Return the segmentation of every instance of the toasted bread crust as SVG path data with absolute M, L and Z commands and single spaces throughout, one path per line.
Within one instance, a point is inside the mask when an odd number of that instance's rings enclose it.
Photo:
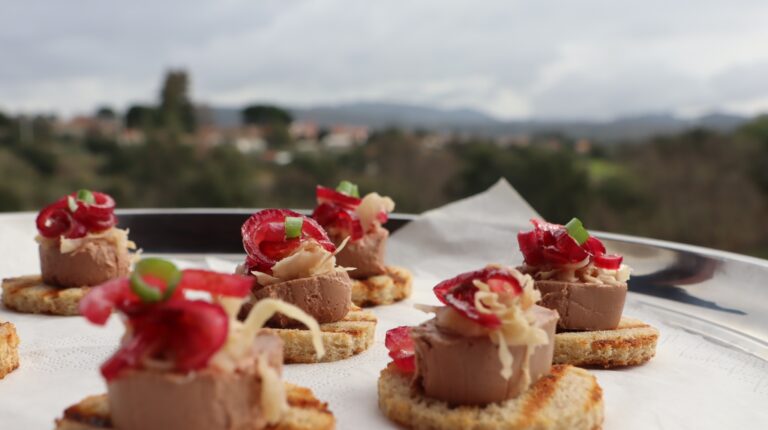
M 112 429 L 108 400 L 106 394 L 87 397 L 78 403 L 65 409 L 63 417 L 56 420 L 56 430 L 81 430 L 104 429 Z
M 412 287 L 412 275 L 407 269 L 395 266 L 388 266 L 386 273 L 364 279 L 353 279 L 352 288 L 352 302 L 356 305 L 362 307 L 367 307 L 390 304 L 404 299 L 410 296 Z
M 285 383 L 289 408 L 279 423 L 266 427 L 266 430 L 331 430 L 335 428 L 335 418 L 325 403 L 318 400 L 309 389 L 291 384 Z M 112 427 L 108 402 L 106 394 L 86 397 L 81 402 L 66 409 L 63 417 L 56 420 L 56 430 L 119 430 Z
M 281 337 L 284 342 L 284 363 L 310 363 L 339 361 L 360 353 L 369 348 L 373 342 L 377 319 L 373 313 L 354 307 L 341 321 L 319 325 L 322 332 L 322 339 L 325 349 L 325 355 L 319 360 L 317 359 L 309 331 L 305 329 L 284 329 L 266 328 L 263 330 L 276 334 Z
M 19 356 L 18 351 L 19 339 L 14 325 L 9 322 L 0 322 L 0 380 L 8 374 L 19 367 Z
M 595 378 L 585 370 L 570 366 L 553 366 L 549 374 L 541 378 L 519 397 L 502 402 L 481 406 L 451 406 L 443 402 L 428 398 L 411 387 L 410 375 L 404 375 L 391 365 L 381 372 L 378 385 L 379 407 L 390 419 L 410 429 L 460 429 L 485 430 L 489 429 L 590 430 L 600 429 L 604 418 L 602 391 Z
M 92 287 L 59 288 L 44 284 L 40 275 L 29 275 L 13 278 L 3 279 L 2 283 L 3 297 L 3 302 L 6 307 L 19 312 L 49 314 L 65 316 L 79 315 L 78 305 L 80 301 Z
M 288 412 L 278 424 L 267 427 L 267 430 L 310 430 L 314 429 L 323 430 L 330 430 L 335 429 L 335 418 L 329 409 L 327 403 L 319 401 L 314 395 L 312 391 L 306 388 L 287 383 L 285 383 L 288 403 L 290 408 Z
M 556 333 L 555 342 L 554 363 L 588 367 L 599 367 L 608 368 L 638 365 L 649 361 L 655 354 L 659 333 L 657 329 L 639 320 L 623 316 L 618 327 L 614 330 L 571 332 Z

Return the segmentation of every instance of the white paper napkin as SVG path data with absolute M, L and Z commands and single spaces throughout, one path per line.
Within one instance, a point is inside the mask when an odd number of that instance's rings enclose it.
M 535 212 L 506 182 L 501 181 L 488 191 L 429 212 L 392 235 L 387 256 L 391 262 L 411 269 L 415 275 L 413 297 L 401 303 L 373 309 L 379 319 L 375 343 L 371 349 L 353 358 L 339 362 L 310 365 L 287 365 L 284 379 L 311 388 L 320 399 L 328 402 L 338 421 L 338 428 L 371 430 L 397 428 L 378 411 L 376 385 L 379 372 L 389 361 L 384 343 L 385 330 L 401 325 L 416 325 L 430 316 L 413 309 L 413 303 L 437 304 L 431 288 L 441 280 L 492 262 L 515 264 L 521 261 L 516 242 L 516 231 L 528 227 L 529 218 L 536 216 Z M 629 293 L 625 313 L 650 323 L 662 330 L 656 358 L 646 365 L 622 370 L 594 371 L 604 391 L 606 411 L 605 429 L 681 429 L 768 428 L 768 364 L 762 360 L 686 330 L 684 319 L 659 311 L 656 299 Z M 23 315 L 0 308 L 0 319 L 15 322 L 21 338 L 21 368 L 0 381 L 0 429 L 48 429 L 65 408 L 87 395 L 104 391 L 104 385 L 97 367 L 114 349 L 122 332 L 120 321 L 114 316 L 106 327 L 94 327 L 81 318 Z M 0 277 L 37 272 L 34 214 L 0 215 Z M 230 272 L 239 260 L 210 257 L 205 260 L 208 268 Z

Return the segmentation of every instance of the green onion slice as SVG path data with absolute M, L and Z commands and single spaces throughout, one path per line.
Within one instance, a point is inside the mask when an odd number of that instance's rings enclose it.
M 292 239 L 300 237 L 302 232 L 303 222 L 304 221 L 302 217 L 285 217 L 285 234 L 287 239 Z
M 359 198 L 359 191 L 357 185 L 347 180 L 342 180 L 336 189 L 336 191 L 340 192 L 347 195 L 354 197 Z
M 67 204 L 70 211 L 70 212 L 74 213 L 78 208 L 78 206 L 75 199 L 71 196 L 67 196 Z
M 565 226 L 569 235 L 575 240 L 576 240 L 579 245 L 583 245 L 589 238 L 589 233 L 584 227 L 581 221 L 577 218 L 572 218 Z
M 95 203 L 95 198 L 92 192 L 86 189 L 80 189 L 77 193 L 77 200 L 83 201 L 85 203 L 90 205 Z
M 174 264 L 166 260 L 158 258 L 144 258 L 136 264 L 135 268 L 130 278 L 130 286 L 132 291 L 144 302 L 159 302 L 172 296 L 178 285 L 181 279 L 182 273 Z M 165 282 L 166 288 L 164 293 L 153 286 L 144 281 L 143 276 L 149 275 L 160 279 Z

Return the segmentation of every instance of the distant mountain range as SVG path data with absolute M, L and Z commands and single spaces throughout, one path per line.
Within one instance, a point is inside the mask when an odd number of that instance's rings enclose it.
M 393 103 L 363 102 L 306 108 L 289 108 L 296 120 L 314 121 L 323 126 L 332 126 L 336 124 L 361 125 L 376 129 L 392 127 L 475 134 L 488 136 L 521 135 L 556 133 L 575 138 L 587 138 L 597 140 L 637 140 L 656 135 L 671 134 L 698 127 L 730 132 L 751 118 L 727 114 L 715 113 L 691 119 L 677 117 L 670 114 L 654 114 L 619 118 L 608 121 L 529 120 L 519 121 L 503 121 L 474 109 L 444 109 L 414 105 Z M 212 119 L 219 126 L 230 127 L 240 124 L 240 109 L 228 108 L 211 108 Z

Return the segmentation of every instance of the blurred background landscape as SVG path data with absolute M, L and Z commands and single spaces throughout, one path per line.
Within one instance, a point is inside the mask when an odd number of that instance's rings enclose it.
M 144 4 L 109 6 L 87 1 L 75 1 L 87 14 L 73 13 L 70 7 L 35 2 L 5 5 L 0 27 L 0 211 L 33 210 L 81 186 L 110 192 L 122 207 L 313 207 L 315 184 L 333 186 L 344 178 L 358 183 L 362 192 L 374 191 L 394 197 L 398 211 L 417 213 L 484 190 L 503 176 L 546 218 L 559 223 L 578 215 L 589 228 L 696 244 L 768 258 L 768 115 L 768 51 L 756 41 L 767 40 L 768 5 L 744 0 L 738 7 L 684 1 L 669 7 L 663 18 L 650 11 L 655 1 L 619 6 L 590 1 L 553 10 L 526 2 L 491 2 L 481 8 L 467 2 L 434 2 L 416 6 L 398 2 L 363 6 L 334 1 L 306 2 L 222 2 L 218 4 L 168 2 L 149 11 Z

